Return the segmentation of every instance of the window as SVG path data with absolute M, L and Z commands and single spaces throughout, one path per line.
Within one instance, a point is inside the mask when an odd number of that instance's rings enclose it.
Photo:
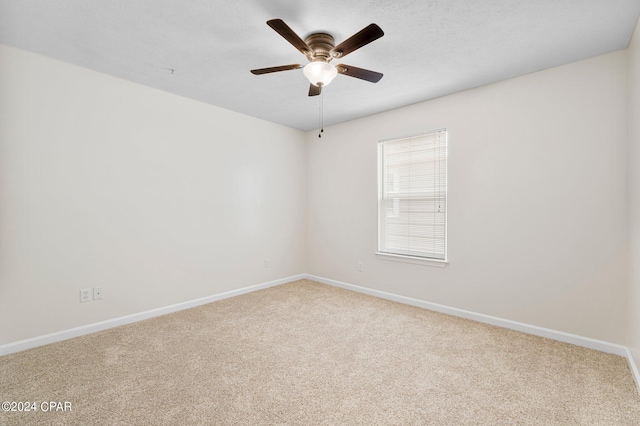
M 379 151 L 378 248 L 379 254 L 400 256 L 406 258 L 446 261 L 447 146 L 447 131 L 445 129 L 424 134 L 379 142 Z

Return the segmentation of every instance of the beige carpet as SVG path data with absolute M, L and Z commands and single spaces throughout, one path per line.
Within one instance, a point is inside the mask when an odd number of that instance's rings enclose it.
M 46 424 L 111 425 L 115 424 L 316 425 L 640 425 L 640 403 L 627 362 L 624 358 L 437 313 L 307 281 L 298 281 L 169 315 L 22 352 L 0 358 L 0 401 L 69 401 L 72 412 L 0 413 L 0 424 Z

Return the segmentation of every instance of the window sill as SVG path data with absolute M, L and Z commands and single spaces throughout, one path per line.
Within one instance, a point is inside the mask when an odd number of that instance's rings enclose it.
M 447 266 L 449 262 L 444 260 L 429 259 L 411 256 L 391 254 L 388 253 L 376 252 L 376 256 L 382 260 L 393 261 L 422 265 L 443 268 Z

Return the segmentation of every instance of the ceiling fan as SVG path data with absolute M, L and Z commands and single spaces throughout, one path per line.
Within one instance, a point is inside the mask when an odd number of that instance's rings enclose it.
M 313 33 L 303 40 L 281 19 L 272 19 L 266 23 L 308 58 L 309 63 L 304 66 L 300 64 L 294 64 L 250 70 L 253 74 L 257 75 L 303 68 L 303 72 L 310 82 L 309 96 L 316 96 L 320 94 L 323 87 L 327 85 L 335 78 L 338 73 L 375 83 L 383 77 L 382 73 L 372 71 L 343 64 L 334 65 L 330 63 L 334 59 L 341 58 L 383 36 L 384 33 L 379 26 L 373 23 L 336 46 L 332 35 L 325 33 Z

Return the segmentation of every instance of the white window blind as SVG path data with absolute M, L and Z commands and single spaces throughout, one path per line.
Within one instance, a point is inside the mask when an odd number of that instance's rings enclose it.
M 378 207 L 379 233 L 379 252 L 383 253 L 441 260 L 446 260 L 446 212 L 447 190 L 447 129 L 410 137 L 379 142 L 380 186 Z

